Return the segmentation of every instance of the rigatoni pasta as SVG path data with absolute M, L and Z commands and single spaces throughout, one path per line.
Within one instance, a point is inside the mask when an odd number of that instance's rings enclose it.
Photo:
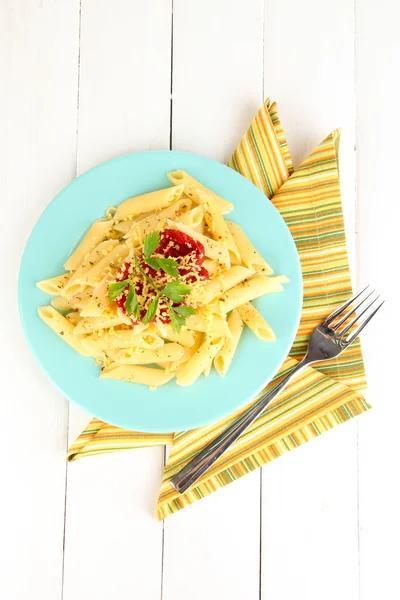
M 66 273 L 38 282 L 39 289 L 52 296 L 51 305 L 39 308 L 39 316 L 60 338 L 82 355 L 92 357 L 101 367 L 101 379 L 117 379 L 156 388 L 174 379 L 177 385 L 190 386 L 201 376 L 209 376 L 214 369 L 222 377 L 227 375 L 245 326 L 261 340 L 271 342 L 276 338 L 273 330 L 251 301 L 265 294 L 282 291 L 288 280 L 284 275 L 273 276 L 273 270 L 237 224 L 225 220 L 224 216 L 234 206 L 180 169 L 167 174 L 174 186 L 127 199 L 118 206 L 106 210 L 106 217 L 96 220 L 65 263 Z

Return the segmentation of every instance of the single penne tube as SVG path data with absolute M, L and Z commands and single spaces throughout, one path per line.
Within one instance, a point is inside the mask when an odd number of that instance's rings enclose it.
M 56 311 L 52 306 L 43 306 L 38 308 L 38 313 L 41 319 L 65 342 L 81 355 L 86 356 L 90 356 L 90 353 L 83 348 L 80 337 L 73 334 L 74 328 L 74 324 L 72 323 L 62 315 Z
M 203 373 L 205 377 L 208 377 L 211 371 L 213 361 L 210 359 L 208 363 L 204 369 Z
M 199 306 L 205 306 L 209 304 L 224 292 L 253 275 L 255 272 L 240 265 L 235 265 L 228 270 L 221 273 L 214 278 L 206 281 L 202 287 L 196 292 L 196 300 Z
M 74 335 L 88 335 L 104 329 L 108 329 L 125 323 L 124 319 L 120 316 L 113 313 L 107 313 L 99 317 L 89 318 L 91 317 L 83 318 L 81 319 L 74 330 Z
M 234 264 L 241 264 L 241 257 L 232 234 L 216 202 L 211 196 L 204 193 L 200 190 L 198 190 L 199 196 L 203 200 L 204 220 L 213 239 L 224 244 L 227 248 L 229 252 L 231 261 Z
M 179 220 L 181 216 L 187 213 L 192 205 L 192 201 L 187 198 L 182 198 L 170 206 L 164 209 L 146 216 L 144 218 L 135 220 L 124 237 L 128 238 L 133 236 L 139 243 L 142 243 L 147 234 L 157 230 L 163 226 L 167 219 L 175 220 Z
M 201 204 L 202 201 L 198 194 L 198 190 L 200 190 L 204 193 L 211 195 L 216 202 L 223 214 L 225 214 L 233 209 L 233 204 L 222 198 L 197 181 L 183 170 L 178 170 L 167 173 L 169 180 L 176 185 L 183 184 L 185 194 L 197 204 Z
M 92 289 L 92 293 L 88 302 L 81 308 L 80 313 L 82 317 L 98 317 L 102 315 L 105 311 L 109 310 L 111 305 L 109 299 L 108 288 L 110 280 L 110 276 L 106 275 L 96 287 Z
M 184 347 L 176 343 L 168 343 L 156 349 L 142 349 L 138 348 L 135 350 L 120 350 L 110 357 L 118 364 L 153 364 L 173 362 L 180 359 L 184 354 Z
M 249 278 L 254 275 L 254 271 L 240 265 L 234 265 L 231 269 L 221 274 L 221 278 L 223 283 L 223 288 L 225 292 L 230 289 L 244 280 Z
M 243 231 L 237 224 L 228 221 L 228 225 L 241 257 L 241 261 L 243 265 L 257 272 L 267 275 L 273 274 L 273 270 L 264 258 L 259 254 Z
M 283 291 L 283 286 L 274 280 L 275 278 L 270 278 L 263 275 L 256 275 L 248 279 L 247 279 L 227 291 L 224 295 L 219 298 L 218 305 L 219 311 L 225 314 L 247 302 L 254 299 L 269 293 Z M 209 307 L 210 310 L 214 310 L 214 307 Z
M 40 281 L 35 285 L 44 292 L 48 294 L 58 296 L 68 282 L 71 276 L 71 273 L 67 273 L 60 275 L 44 280 Z
M 131 328 L 133 323 L 131 317 L 124 312 L 118 307 L 116 311 L 117 316 L 121 319 L 121 324 L 124 324 Z M 111 308 L 110 310 L 105 313 L 105 314 L 112 313 L 116 309 Z
M 249 302 L 238 307 L 237 310 L 242 320 L 258 338 L 264 341 L 275 341 L 276 339 L 275 335 L 270 325 L 265 320 L 256 308 Z
M 82 318 L 94 318 L 99 317 L 103 313 L 103 309 L 96 304 L 93 297 L 82 302 L 82 304 L 79 312 Z
M 170 205 L 179 200 L 184 189 L 184 185 L 180 184 L 172 187 L 159 190 L 130 198 L 118 205 L 114 218 L 116 222 L 125 218 L 133 218 L 142 214 L 157 211 Z
M 200 346 L 204 339 L 204 334 L 199 332 L 193 332 L 194 343 L 191 347 L 187 346 L 184 346 L 184 353 L 181 358 L 173 362 L 166 363 L 158 362 L 157 363 L 161 368 L 165 368 L 169 372 L 175 372 L 179 367 L 187 362 L 194 354 Z
M 114 223 L 113 228 L 114 230 L 124 234 L 127 234 L 130 229 L 131 229 L 133 225 L 137 224 L 140 221 L 148 217 L 154 213 L 144 213 L 142 214 L 141 214 L 135 218 L 130 219 L 126 218 L 123 220 L 116 223 Z
M 166 373 L 163 369 L 133 365 L 122 365 L 112 364 L 109 366 L 104 368 L 100 375 L 101 378 L 106 379 L 114 379 L 146 385 L 153 389 L 165 384 L 174 377 L 174 373 Z
M 211 277 L 212 277 L 218 273 L 221 269 L 220 265 L 216 262 L 210 259 L 206 258 L 203 263 L 203 267 L 207 270 L 210 276 Z
M 195 344 L 195 339 L 192 332 L 187 330 L 182 330 L 178 333 L 174 332 L 170 324 L 158 323 L 155 326 L 155 327 L 161 337 L 169 341 L 178 343 L 185 347 L 191 347 Z
M 105 275 L 115 272 L 115 266 L 122 264 L 123 260 L 128 256 L 130 249 L 126 244 L 119 244 L 112 249 L 112 250 L 102 257 L 103 258 L 86 273 L 80 282 L 90 286 L 94 286 L 98 285 Z
M 112 228 L 114 221 L 113 219 L 103 219 L 99 219 L 93 223 L 84 237 L 77 247 L 64 264 L 64 268 L 69 271 L 75 271 L 82 263 L 86 254 L 92 250 L 94 246 L 101 242 L 105 238 L 108 231 Z
M 178 370 L 176 376 L 176 384 L 183 386 L 187 386 L 192 385 L 208 366 L 209 362 L 213 360 L 215 356 L 223 345 L 224 340 L 224 336 L 209 336 L 203 343 L 186 364 L 182 365 Z
M 201 224 L 204 220 L 204 213 L 203 206 L 194 206 L 196 207 L 182 214 L 175 220 L 184 224 L 196 230 Z
M 74 327 L 74 328 L 82 318 L 78 312 L 76 311 L 72 311 L 66 315 L 66 319 L 75 326 Z
M 205 226 L 204 219 L 203 219 L 198 226 L 197 226 L 193 229 L 198 233 L 204 235 L 205 230 Z
M 138 324 L 130 330 L 106 330 L 100 333 L 90 335 L 84 338 L 82 345 L 89 351 L 95 354 L 101 351 L 115 350 L 119 351 L 123 349 L 135 350 L 140 349 L 152 350 L 162 346 L 163 342 L 161 338 L 155 334 L 146 331 L 146 326 L 142 324 Z
M 98 244 L 92 251 L 85 255 L 84 260 L 82 263 L 72 275 L 62 290 L 61 295 L 66 296 L 75 296 L 80 290 L 81 292 L 82 285 L 86 285 L 85 276 L 104 256 L 109 254 L 119 243 L 118 240 L 107 240 Z
M 203 332 L 209 334 L 226 336 L 230 336 L 230 331 L 226 319 L 220 316 L 210 313 L 205 315 L 199 314 L 194 315 L 190 316 L 186 319 L 186 325 L 187 329 L 195 331 Z
M 72 297 L 65 297 L 64 299 L 69 302 L 70 307 L 74 310 L 79 310 L 79 311 L 86 306 L 91 299 L 91 295 L 87 292 L 84 291 L 77 294 L 76 296 Z
M 72 304 L 70 303 L 70 299 L 62 297 L 63 296 L 55 296 L 51 301 L 50 303 L 52 307 L 59 311 L 66 311 L 71 309 L 72 308 Z
M 205 281 L 199 289 L 195 289 L 189 297 L 189 303 L 195 302 L 197 306 L 202 307 L 206 306 L 213 300 L 221 295 L 224 291 L 222 279 L 218 275 L 211 279 Z
M 205 256 L 212 259 L 227 269 L 230 269 L 230 257 L 228 249 L 223 244 L 195 231 L 195 230 L 182 223 L 178 223 L 168 220 L 168 226 L 180 230 L 199 242 L 204 246 L 205 252 Z
M 139 218 L 137 219 L 124 220 L 117 223 L 113 226 L 113 229 L 118 232 L 123 234 L 127 234 L 131 227 L 139 221 Z
M 223 345 L 214 358 L 214 366 L 219 374 L 223 378 L 226 374 L 230 366 L 240 340 L 243 329 L 243 323 L 239 313 L 236 309 L 232 311 L 228 319 L 228 324 L 231 334 L 230 338 L 225 338 Z

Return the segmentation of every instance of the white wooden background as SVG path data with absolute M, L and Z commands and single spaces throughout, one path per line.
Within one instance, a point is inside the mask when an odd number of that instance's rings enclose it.
M 2 290 L 0 485 L 0 598 L 6 600 L 162 599 L 299 600 L 372 600 L 399 597 L 398 548 L 400 535 L 399 448 L 400 415 L 396 327 L 390 335 L 398 274 L 398 188 L 391 188 L 398 171 L 399 127 L 400 6 L 394 0 L 34 0 L 0 0 L 0 167 Z M 38 368 L 23 339 L 16 308 L 17 273 L 22 250 L 35 221 L 54 195 L 77 175 L 100 162 L 123 153 L 152 149 L 183 149 L 225 162 L 266 95 L 276 99 L 296 165 L 335 127 L 343 127 L 341 154 L 342 189 L 351 260 L 357 286 L 371 281 L 387 299 L 386 307 L 363 337 L 369 381 L 368 399 L 374 410 L 304 446 L 160 524 L 152 516 L 163 464 L 163 449 L 146 449 L 86 459 L 66 466 L 65 451 L 89 417 L 67 404 Z

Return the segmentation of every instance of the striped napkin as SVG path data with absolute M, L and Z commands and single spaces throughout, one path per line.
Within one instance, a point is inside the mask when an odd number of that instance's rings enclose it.
M 240 477 L 370 408 L 360 392 L 366 385 L 360 344 L 357 340 L 347 351 L 328 363 L 308 368 L 294 380 L 240 438 L 189 491 L 182 495 L 178 494 L 169 483 L 172 477 L 203 447 L 214 438 L 244 411 L 245 407 L 214 424 L 190 431 L 167 434 L 150 434 L 124 430 L 93 419 L 68 451 L 68 460 L 72 461 L 84 456 L 147 446 L 171 444 L 171 451 L 165 467 L 156 513 L 160 520 L 232 482 Z M 253 120 L 247 132 L 229 162 L 229 166 L 253 182 L 274 204 L 286 222 L 296 243 L 301 262 L 304 281 L 304 301 L 300 325 L 289 356 L 267 389 L 287 374 L 305 353 L 310 332 L 336 306 L 352 296 L 352 292 L 340 195 L 338 159 L 339 129 L 332 132 L 302 164 L 298 169 L 294 170 L 276 104 L 267 100 Z

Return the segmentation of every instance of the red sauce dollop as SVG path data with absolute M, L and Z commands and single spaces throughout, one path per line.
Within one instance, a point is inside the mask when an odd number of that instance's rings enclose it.
M 154 254 L 168 258 L 172 258 L 176 260 L 178 264 L 178 270 L 182 278 L 184 283 L 192 284 L 200 278 L 204 280 L 209 278 L 209 273 L 203 266 L 205 255 L 204 246 L 199 242 L 188 235 L 180 231 L 171 229 L 165 229 L 160 232 L 160 243 Z M 168 279 L 162 271 L 158 273 L 154 270 L 144 263 L 144 257 L 142 255 L 138 257 L 145 272 L 154 280 L 158 287 L 162 287 Z M 132 261 L 126 261 L 118 271 L 121 280 L 125 279 L 129 277 L 129 270 L 132 264 Z M 167 309 L 162 307 L 158 318 L 164 323 L 169 323 L 171 320 Z M 193 254 L 190 268 L 180 265 L 180 257 L 184 257 Z M 123 296 L 114 301 L 124 314 L 127 314 L 124 304 L 127 299 Z M 135 284 L 136 294 L 141 295 L 144 286 L 139 282 Z M 137 323 L 132 315 L 129 315 L 133 323 Z M 144 309 L 141 313 L 142 320 L 146 312 Z

